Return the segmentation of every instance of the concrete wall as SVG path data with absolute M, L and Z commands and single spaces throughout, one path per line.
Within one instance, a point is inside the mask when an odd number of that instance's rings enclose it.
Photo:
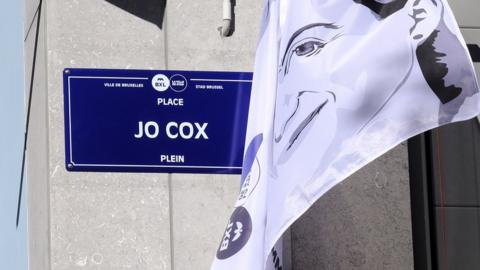
M 371 163 L 335 187 L 313 205 L 292 227 L 292 253 L 293 269 L 343 270 L 360 269 L 370 270 L 393 269 L 404 270 L 413 269 L 413 261 L 409 189 L 407 145 L 403 143 L 386 154 Z
M 210 1 L 196 2 L 177 0 L 168 1 L 163 18 L 163 23 L 153 23 L 143 19 L 153 14 L 147 14 L 150 9 L 162 10 L 162 1 L 136 1 L 136 5 L 123 5 L 121 1 L 86 0 L 82 1 L 67 1 L 54 0 L 46 2 L 48 97 L 48 170 L 50 209 L 50 269 L 208 269 L 220 240 L 238 190 L 239 176 L 208 175 L 92 173 L 68 173 L 64 167 L 64 143 L 62 70 L 67 67 L 139 69 L 231 70 L 252 71 L 256 36 L 256 27 L 260 11 L 259 3 L 255 1 L 244 1 L 237 5 L 237 28 L 234 38 L 221 39 L 216 29 L 221 20 L 222 1 Z
M 46 2 L 48 74 L 49 165 L 51 269 L 171 269 L 170 236 L 171 231 L 170 208 L 170 185 L 169 176 L 164 174 L 141 174 L 69 173 L 65 170 L 64 157 L 64 128 L 62 70 L 67 67 L 165 69 L 165 33 L 155 25 L 147 22 L 105 1 L 97 0 L 67 1 L 54 0 Z
M 49 205 L 48 148 L 49 141 L 48 138 L 49 127 L 48 122 L 47 99 L 47 77 L 45 15 L 44 4 L 41 11 L 39 8 L 40 0 L 25 0 L 25 43 L 24 47 L 25 51 L 25 87 L 27 94 L 32 85 L 32 98 L 28 141 L 27 144 L 27 159 L 26 180 L 28 196 L 28 226 L 29 248 L 29 269 L 49 269 L 50 263 L 50 238 Z
M 29 168 L 35 176 L 30 182 L 30 233 L 31 269 L 116 269 L 208 269 L 233 206 L 239 183 L 239 176 L 211 175 L 95 173 L 66 172 L 64 161 L 64 142 L 62 70 L 67 67 L 79 68 L 164 69 L 252 71 L 262 1 L 246 0 L 236 2 L 236 30 L 233 37 L 221 39 L 216 29 L 221 23 L 222 0 L 189 1 L 185 0 L 169 0 L 163 13 L 164 1 L 137 0 L 132 4 L 118 0 L 50 0 L 45 2 L 40 34 L 43 48 L 39 49 L 42 55 L 39 59 L 37 96 L 34 96 L 36 127 L 29 158 L 39 162 Z M 292 264 L 295 269 L 383 269 L 388 266 L 394 269 L 409 269 L 412 265 L 406 159 L 406 146 L 401 146 L 333 190 L 292 227 Z M 27 7 L 27 16 L 33 16 L 30 6 L 39 2 L 31 0 Z

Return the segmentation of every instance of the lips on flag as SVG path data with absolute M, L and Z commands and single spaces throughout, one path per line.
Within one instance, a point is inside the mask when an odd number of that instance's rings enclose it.
M 214 270 L 231 270 L 282 269 L 281 240 L 282 233 L 319 198 L 334 186 L 365 165 L 412 136 L 447 123 L 469 119 L 478 115 L 480 106 L 477 81 L 468 51 L 447 1 L 443 0 L 270 0 L 265 2 L 260 38 L 257 49 L 240 194 L 223 235 L 212 266 Z

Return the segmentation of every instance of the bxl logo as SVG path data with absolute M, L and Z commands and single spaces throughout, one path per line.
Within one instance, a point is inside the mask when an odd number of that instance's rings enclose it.
M 156 90 L 162 92 L 167 90 L 170 86 L 170 81 L 168 77 L 162 74 L 156 74 L 152 79 L 152 87 Z

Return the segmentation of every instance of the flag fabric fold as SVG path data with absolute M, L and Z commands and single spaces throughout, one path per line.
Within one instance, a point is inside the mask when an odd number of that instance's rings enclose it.
M 260 39 L 257 49 L 240 193 L 232 215 L 228 222 L 212 266 L 213 270 L 226 269 L 282 269 L 281 254 L 281 234 L 320 197 L 334 186 L 365 165 L 403 141 L 422 132 L 448 123 L 472 118 L 479 114 L 480 105 L 477 81 L 467 48 L 446 0 L 270 0 L 265 2 Z

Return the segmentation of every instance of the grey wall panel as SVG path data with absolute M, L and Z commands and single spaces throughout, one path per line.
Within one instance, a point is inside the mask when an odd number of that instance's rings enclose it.
M 477 143 L 480 139 L 480 127 L 476 120 L 465 121 L 444 126 L 434 131 L 432 140 L 433 158 L 432 168 L 434 176 L 432 183 L 434 191 L 433 196 L 435 205 L 468 206 L 480 206 L 480 184 L 478 181 L 478 169 L 480 165 L 480 161 L 477 156 L 480 149 L 480 145 Z
M 165 27 L 167 34 L 167 68 L 175 70 L 209 70 L 232 71 L 253 71 L 254 55 L 260 20 L 261 2 L 252 0 L 238 1 L 235 8 L 236 16 L 235 32 L 231 37 L 221 38 L 216 28 L 222 23 L 222 1 L 201 1 L 173 0 L 168 2 Z M 214 257 L 233 207 L 239 188 L 239 175 L 183 175 L 172 174 L 173 250 L 174 269 L 208 269 Z M 215 104 L 205 104 L 205 106 L 215 106 Z M 213 154 L 216 149 L 211 149 Z
M 480 3 L 476 0 L 448 0 L 449 3 L 460 27 L 476 28 L 480 28 L 480 17 L 478 16 L 478 12 L 480 7 Z
M 83 267 L 90 269 L 170 269 L 169 236 L 168 187 L 162 176 L 133 175 L 125 177 L 106 175 L 97 179 L 92 175 L 78 175 L 75 179 L 67 180 L 65 184 L 52 186 L 51 191 L 52 208 L 51 213 L 52 269 L 71 269 Z
M 48 99 L 49 165 L 48 169 L 50 185 L 51 266 L 53 270 L 82 268 L 87 269 L 170 269 L 170 221 L 168 176 L 159 174 L 77 173 L 66 172 L 64 161 L 64 134 L 62 70 L 67 67 L 86 68 L 114 68 L 163 69 L 165 62 L 164 33 L 154 24 L 133 15 L 129 12 L 102 0 L 93 0 L 71 1 L 53 0 L 47 2 Z
M 474 270 L 478 269 L 480 262 L 480 212 L 480 208 L 468 208 L 446 207 L 444 208 L 438 207 L 435 212 L 436 220 L 437 258 L 436 262 L 439 270 L 455 269 L 468 270 Z
M 292 227 L 292 239 L 293 269 L 340 270 L 363 269 L 367 270 L 378 269 L 413 269 L 413 261 L 411 231 L 408 169 L 406 144 L 404 143 L 368 165 L 338 185 L 317 201 Z
M 253 71 L 254 58 L 258 35 L 262 1 L 247 0 L 243 1 L 238 1 L 235 10 L 236 16 L 235 33 L 231 37 L 221 38 L 216 28 L 222 24 L 222 1 L 199 1 L 173 0 L 168 2 L 167 13 L 167 27 L 168 69 L 206 70 L 239 71 Z
M 173 221 L 172 225 L 173 247 L 173 259 L 174 269 L 182 270 L 199 269 L 209 269 L 216 252 L 229 217 L 233 209 L 233 205 L 236 199 L 239 187 L 239 177 L 218 175 L 199 175 L 190 174 L 188 175 L 172 175 L 172 203 Z
M 45 30 L 45 16 L 41 16 L 40 26 L 39 28 L 32 95 L 31 116 L 29 130 L 29 137 L 27 145 L 27 150 L 26 175 L 24 185 L 28 193 L 28 200 L 22 200 L 23 203 L 28 202 L 28 212 L 29 270 L 42 270 L 50 268 L 50 239 L 49 216 L 49 192 L 48 169 L 48 124 L 47 95 L 46 43 Z M 25 42 L 25 90 L 27 94 L 30 90 L 30 86 L 35 45 L 35 38 L 37 30 L 37 20 L 35 19 L 30 32 Z

